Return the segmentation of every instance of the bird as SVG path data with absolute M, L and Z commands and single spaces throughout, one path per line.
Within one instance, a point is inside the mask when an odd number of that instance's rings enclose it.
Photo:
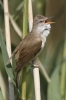
M 19 44 L 15 49 L 12 54 L 10 58 L 9 57 L 9 62 L 11 58 L 15 55 L 16 66 L 15 71 L 18 72 L 29 63 L 37 56 L 38 56 L 40 52 L 41 52 L 44 47 L 46 40 L 46 39 L 50 32 L 52 22 L 53 24 L 54 22 L 48 20 L 54 16 L 50 17 L 46 17 L 42 15 L 37 15 L 34 19 L 32 30 L 32 31 L 27 34 L 27 35 Z

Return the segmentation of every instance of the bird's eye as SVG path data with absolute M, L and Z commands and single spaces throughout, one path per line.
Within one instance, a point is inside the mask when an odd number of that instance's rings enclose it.
M 39 21 L 42 23 L 44 21 Z
M 45 20 L 45 24 L 46 23 L 49 21 Z

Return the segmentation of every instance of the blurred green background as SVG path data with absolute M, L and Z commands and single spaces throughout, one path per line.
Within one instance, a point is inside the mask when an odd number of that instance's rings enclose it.
M 40 76 L 41 94 L 41 100 L 66 100 L 66 0 L 32 0 L 33 12 L 33 16 L 34 18 L 37 14 L 41 14 L 47 17 L 51 16 L 55 16 L 54 17 L 52 20 L 56 23 L 51 26 L 51 32 L 47 39 L 45 46 L 42 52 L 39 56 L 39 58 L 47 72 L 51 80 L 51 81 L 49 84 L 47 81 L 42 73 L 43 72 L 40 72 Z M 23 0 L 9 0 L 9 12 L 12 16 L 15 21 L 18 25 L 21 31 L 22 31 L 23 15 L 23 10 L 24 12 L 23 5 Z M 29 68 L 28 72 L 27 70 L 27 100 L 35 100 L 34 87 L 33 79 L 33 75 L 32 68 Z M 5 87 L 4 89 L 7 91 L 6 94 L 7 97 L 8 95 L 8 77 L 6 72 L 4 68 L 3 58 L 2 56 L 1 47 L 0 49 L 0 86 Z M 17 45 L 18 45 L 21 40 L 21 39 L 16 33 L 16 32 L 13 27 L 10 21 L 10 31 L 11 35 L 12 51 L 14 50 Z M 4 22 L 4 12 L 2 7 L 0 3 L 0 28 L 2 31 L 4 37 L 4 41 L 5 41 L 5 37 Z M 0 100 L 4 100 L 4 97 L 3 99 L 2 94 L 0 91 Z M 15 100 L 19 100 L 16 98 L 16 94 L 15 96 Z

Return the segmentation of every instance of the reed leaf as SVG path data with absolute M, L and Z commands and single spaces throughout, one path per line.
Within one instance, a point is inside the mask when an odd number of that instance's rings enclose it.
M 0 29 L 0 43 L 2 52 L 4 63 L 5 69 L 7 73 L 7 74 L 13 81 L 15 84 L 14 78 L 14 74 L 13 73 L 11 64 L 8 64 L 7 66 L 8 58 L 9 60 L 8 54 L 6 48 L 5 43 L 3 39 L 3 36 Z

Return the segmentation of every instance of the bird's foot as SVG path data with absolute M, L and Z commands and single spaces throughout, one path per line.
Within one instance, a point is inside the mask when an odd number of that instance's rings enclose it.
M 40 66 L 37 64 L 30 63 L 31 67 L 32 67 L 35 68 L 33 67 L 37 68 Z

